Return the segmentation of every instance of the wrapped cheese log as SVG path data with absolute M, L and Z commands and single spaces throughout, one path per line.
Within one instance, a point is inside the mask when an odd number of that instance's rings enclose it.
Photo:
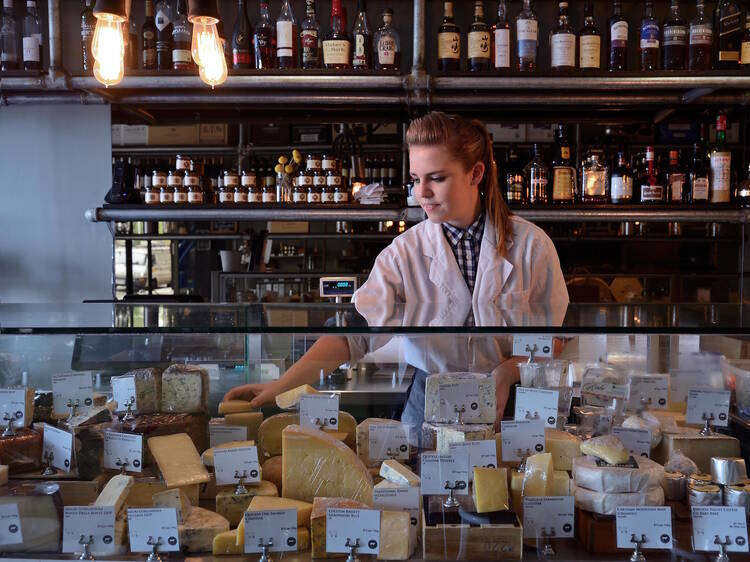
M 664 477 L 664 468 L 656 462 L 644 457 L 635 458 L 638 468 L 610 466 L 599 466 L 593 459 L 585 457 L 578 457 L 573 460 L 573 479 L 576 486 L 595 491 L 615 493 L 628 493 L 641 492 L 659 485 Z
M 17 429 L 14 436 L 0 437 L 0 464 L 9 465 L 9 474 L 20 474 L 41 468 L 42 448 L 43 440 L 41 432 L 32 429 L 24 428 Z
M 574 486 L 573 491 L 576 507 L 581 509 L 602 515 L 615 515 L 617 506 L 633 506 L 637 507 L 646 506 L 659 506 L 664 505 L 664 492 L 661 486 L 646 489 L 644 492 L 630 493 L 608 493 L 589 490 Z

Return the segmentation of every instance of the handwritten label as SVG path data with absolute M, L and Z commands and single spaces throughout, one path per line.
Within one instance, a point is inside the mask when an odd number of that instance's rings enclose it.
M 269 552 L 297 552 L 297 509 L 292 509 L 281 510 L 246 511 L 244 515 L 245 521 L 245 530 L 244 553 L 263 553 L 263 545 L 269 545 Z
M 509 462 L 522 460 L 523 457 L 544 452 L 545 446 L 544 423 L 540 420 L 525 420 L 521 421 L 501 421 L 502 449 L 502 461 Z
M 234 475 L 236 474 L 240 475 L 244 474 L 244 481 L 249 483 L 261 481 L 261 473 L 258 458 L 257 447 L 253 446 L 241 447 L 217 449 L 214 452 L 214 465 L 216 481 L 216 485 L 229 485 L 237 483 L 240 479 Z
M 103 431 L 104 443 L 103 467 L 115 470 L 120 470 L 123 464 L 127 463 L 124 468 L 128 472 L 142 472 L 143 443 L 143 439 L 142 435 L 115 432 L 111 431 Z
M 158 552 L 180 552 L 176 508 L 129 508 L 127 512 L 130 546 L 130 552 L 152 552 L 153 546 L 149 545 L 149 541 L 159 543 Z
M 326 548 L 327 552 L 347 553 L 351 551 L 346 545 L 348 539 L 352 544 L 359 540 L 359 546 L 356 554 L 378 554 L 380 539 L 380 511 L 365 509 L 346 509 L 328 508 L 326 512 Z
M 617 548 L 634 549 L 635 544 L 632 540 L 634 536 L 640 541 L 645 537 L 645 542 L 640 546 L 644 548 L 672 550 L 672 524 L 670 507 L 617 507 L 616 514 Z
M 302 426 L 311 427 L 319 429 L 338 429 L 339 403 L 339 394 L 311 394 L 300 396 L 300 422 Z
M 64 506 L 63 552 L 70 553 L 84 553 L 84 546 L 80 543 L 81 537 L 85 541 L 92 540 L 89 551 L 104 554 L 113 554 L 117 546 L 114 541 L 115 537 L 115 512 L 113 506 L 99 507 L 77 506 Z

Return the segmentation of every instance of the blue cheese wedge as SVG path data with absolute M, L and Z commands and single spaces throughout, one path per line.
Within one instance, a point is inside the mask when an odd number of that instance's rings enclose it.
M 194 365 L 186 365 L 176 364 L 169 367 L 162 375 L 162 411 L 173 413 L 201 413 L 207 411 L 207 401 L 209 380 L 207 370 Z
M 135 388 L 135 396 L 136 402 L 134 410 L 140 414 L 155 413 L 160 411 L 161 407 L 161 370 L 154 368 L 132 370 L 121 377 L 133 377 Z M 117 406 L 124 410 L 124 405 Z
M 496 417 L 496 406 L 495 383 L 494 378 L 488 375 L 475 373 L 443 373 L 427 376 L 425 388 L 425 421 L 441 423 L 451 423 L 455 421 L 455 414 L 447 415 L 447 410 L 450 410 L 450 405 L 441 408 L 441 395 L 448 385 L 463 384 L 472 381 L 476 381 L 478 385 L 478 413 L 464 414 L 464 422 L 469 423 L 479 423 L 494 424 Z
M 256 496 L 265 496 L 278 497 L 278 490 L 275 484 L 265 481 L 261 481 L 257 483 L 246 485 L 246 493 L 236 494 L 234 486 L 226 487 L 217 492 L 216 499 L 216 512 L 226 518 L 229 522 L 231 526 L 237 526 L 242 518 L 244 513 L 248 508 L 252 500 Z

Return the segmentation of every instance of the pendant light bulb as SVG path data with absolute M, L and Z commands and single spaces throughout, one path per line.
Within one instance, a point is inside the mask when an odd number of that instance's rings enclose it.
M 114 15 L 113 14 L 95 14 L 97 19 L 92 45 L 92 54 L 95 60 L 94 71 L 95 78 L 107 87 L 119 83 L 124 75 L 124 40 L 122 27 L 124 19 Z
M 215 21 L 208 23 L 203 23 L 202 18 L 198 18 L 193 24 L 193 29 L 191 49 L 193 61 L 199 66 L 203 65 L 203 59 L 210 56 L 210 52 L 220 46 L 220 41 L 217 28 Z
M 222 84 L 226 80 L 228 72 L 226 59 L 219 43 L 217 42 L 215 48 L 208 51 L 202 58 L 202 63 L 199 67 L 199 75 L 202 81 L 213 88 L 218 85 Z

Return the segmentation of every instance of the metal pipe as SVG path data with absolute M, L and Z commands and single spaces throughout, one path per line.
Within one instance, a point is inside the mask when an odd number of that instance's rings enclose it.
M 49 41 L 49 75 L 53 80 L 64 72 L 62 53 L 62 44 L 60 0 L 48 0 L 48 19 Z
M 126 105 L 177 104 L 184 106 L 189 105 L 218 105 L 249 104 L 265 107 L 284 105 L 291 109 L 298 105 L 300 109 L 306 106 L 315 106 L 326 105 L 334 107 L 338 106 L 367 105 L 375 107 L 382 106 L 397 106 L 406 104 L 406 94 L 371 94 L 365 95 L 325 94 L 321 95 L 309 94 L 287 94 L 281 93 L 271 96 L 259 94 L 215 94 L 210 96 L 202 95 L 168 94 L 155 94 L 125 96 L 119 99 L 117 103 Z
M 690 222 L 699 223 L 703 222 L 740 223 L 747 222 L 750 218 L 750 214 L 745 210 L 704 211 L 700 210 L 653 210 L 639 209 L 603 210 L 579 208 L 574 210 L 552 209 L 522 209 L 513 211 L 516 215 L 534 222 L 568 222 L 572 221 L 583 222 L 615 222 L 630 221 L 643 223 L 648 222 Z
M 470 106 L 474 108 L 479 108 L 484 105 L 514 105 L 525 106 L 584 105 L 588 104 L 593 107 L 612 106 L 628 106 L 661 105 L 666 104 L 683 105 L 682 96 L 678 94 L 670 95 L 649 95 L 645 94 L 626 96 L 614 94 L 563 94 L 557 95 L 551 92 L 544 94 L 525 94 L 470 95 L 460 94 L 453 95 L 445 94 L 432 94 L 431 99 L 433 104 L 449 106 Z M 701 103 L 712 104 L 745 105 L 748 100 L 746 94 L 727 95 L 707 96 L 701 99 Z
M 436 90 L 581 90 L 611 90 L 620 91 L 625 90 L 668 89 L 683 90 L 693 88 L 706 88 L 725 89 L 729 88 L 744 89 L 750 88 L 750 76 L 641 76 L 627 77 L 612 76 L 596 77 L 577 76 L 573 77 L 527 77 L 513 76 L 511 80 L 506 77 L 452 77 L 438 76 L 433 79 Z
M 4 94 L 0 100 L 0 105 L 37 105 L 46 104 L 50 105 L 67 104 L 96 105 L 102 105 L 107 102 L 95 96 L 91 96 L 85 93 L 73 92 L 66 94 L 63 91 L 54 93 L 24 94 Z
M 416 72 L 420 72 L 424 70 L 425 49 L 425 0 L 413 0 L 413 54 L 412 73 Z

